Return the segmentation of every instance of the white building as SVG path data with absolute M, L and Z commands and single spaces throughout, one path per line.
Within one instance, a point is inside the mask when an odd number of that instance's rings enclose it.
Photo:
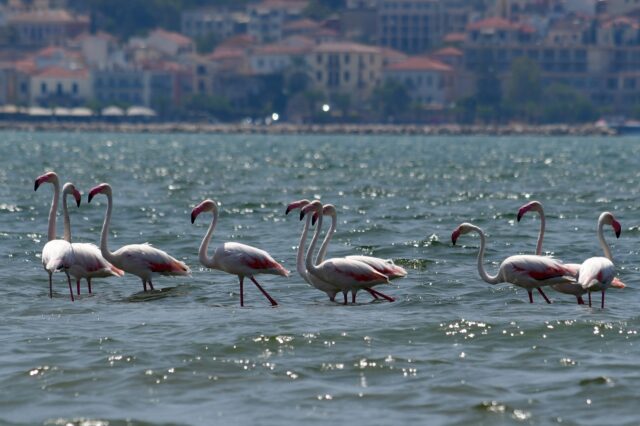
M 384 70 L 383 74 L 385 81 L 395 81 L 404 85 L 407 89 L 409 95 L 414 102 L 425 105 L 442 106 L 448 106 L 452 101 L 454 82 L 454 69 L 448 65 L 433 59 L 421 56 L 415 56 L 404 61 L 393 64 L 389 66 Z

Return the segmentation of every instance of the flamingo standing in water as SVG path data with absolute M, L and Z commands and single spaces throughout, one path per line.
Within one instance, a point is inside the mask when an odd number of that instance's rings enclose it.
M 347 259 L 359 261 L 367 264 L 377 271 L 387 276 L 391 280 L 406 277 L 407 271 L 403 268 L 394 264 L 392 260 L 379 258 L 370 256 L 356 255 L 350 255 L 345 257 Z M 323 216 L 331 216 L 331 224 L 319 252 L 315 262 L 317 264 L 323 261 L 329 245 L 337 226 L 337 214 L 335 206 L 331 204 L 327 204 L 323 206 Z M 364 288 L 375 298 L 381 297 L 391 302 L 395 301 L 395 299 L 372 288 Z M 355 303 L 356 292 L 352 292 L 352 303 Z
M 42 263 L 49 276 L 49 297 L 52 298 L 52 273 L 58 270 L 63 270 L 67 276 L 69 287 L 71 300 L 74 301 L 74 299 L 69 270 L 74 261 L 74 255 L 72 246 L 68 241 L 60 239 L 56 239 L 56 215 L 59 201 L 60 189 L 59 178 L 55 172 L 49 172 L 40 176 L 35 180 L 34 189 L 36 191 L 42 183 L 51 183 L 54 187 L 54 193 L 49 214 L 48 229 L 48 237 L 47 242 L 43 248 L 41 257 Z
M 308 272 L 305 265 L 304 258 L 305 253 L 304 252 L 308 231 L 311 223 L 312 215 L 307 215 L 307 216 L 298 247 L 297 256 L 296 268 L 301 277 L 308 283 L 315 288 L 326 293 L 331 301 L 335 301 L 335 296 L 341 289 L 332 284 L 323 281 Z M 288 205 L 285 214 L 286 216 L 290 211 L 302 208 L 310 203 L 308 200 L 299 200 Z
M 192 272 L 185 263 L 174 258 L 165 252 L 155 248 L 147 243 L 126 245 L 114 252 L 110 252 L 107 245 L 107 241 L 113 206 L 112 197 L 112 187 L 106 183 L 102 183 L 91 189 L 88 196 L 89 203 L 98 194 L 106 195 L 108 203 L 100 239 L 100 250 L 103 257 L 118 268 L 141 278 L 144 291 L 147 292 L 147 283 L 153 291 L 152 277 L 156 274 L 173 276 L 180 275 L 188 275 Z
M 529 211 L 533 211 L 538 213 L 540 217 L 540 227 L 536 247 L 536 255 L 542 255 L 542 248 L 546 221 L 543 207 L 540 202 L 534 200 L 520 207 L 517 216 L 517 221 L 520 222 L 523 216 Z M 588 292 L 577 282 L 573 283 L 566 283 L 556 284 L 552 286 L 553 289 L 561 293 L 573 295 L 576 297 L 578 304 L 585 304 L 582 295 Z M 565 263 L 564 266 L 572 271 L 571 275 L 577 277 L 581 265 L 576 263 Z M 613 287 L 620 288 L 624 288 L 625 284 L 615 277 L 610 285 Z
M 487 273 L 483 264 L 486 241 L 485 235 L 481 228 L 469 223 L 462 223 L 452 233 L 452 243 L 455 244 L 460 235 L 475 232 L 480 235 L 480 248 L 477 259 L 479 274 L 484 281 L 490 284 L 495 284 L 507 282 L 526 289 L 528 293 L 530 303 L 533 303 L 532 289 L 537 289 L 547 303 L 551 303 L 541 288 L 543 286 L 575 281 L 570 272 L 561 262 L 545 256 L 525 255 L 510 256 L 501 263 L 498 273 L 492 276 Z
M 267 293 L 257 281 L 254 276 L 258 274 L 270 274 L 288 277 L 290 273 L 283 266 L 276 261 L 265 251 L 243 244 L 232 242 L 224 243 L 216 249 L 212 257 L 208 257 L 207 252 L 218 218 L 218 209 L 215 201 L 208 199 L 195 206 L 191 214 L 191 220 L 193 224 L 200 213 L 211 211 L 213 218 L 208 230 L 201 243 L 199 250 L 199 259 L 201 264 L 209 268 L 220 270 L 238 276 L 240 287 L 240 305 L 244 306 L 243 282 L 245 277 L 249 278 L 270 302 L 273 307 L 278 303 Z
M 124 272 L 106 261 L 102 255 L 99 248 L 95 244 L 89 243 L 72 243 L 70 220 L 67 205 L 67 195 L 72 195 L 79 208 L 81 201 L 81 194 L 72 183 L 66 183 L 63 187 L 62 196 L 63 198 L 62 203 L 64 223 L 64 239 L 71 243 L 74 253 L 74 261 L 69 270 L 70 275 L 76 279 L 77 290 L 77 294 L 80 295 L 80 282 L 83 277 L 87 281 L 89 295 L 92 291 L 91 282 L 92 278 L 97 278 L 115 276 L 123 276 Z
M 343 258 L 334 258 L 327 260 L 315 265 L 312 258 L 318 241 L 322 225 L 323 217 L 322 211 L 323 207 L 320 201 L 315 200 L 303 208 L 301 212 L 301 219 L 308 213 L 314 212 L 318 214 L 315 232 L 306 256 L 305 265 L 308 273 L 325 282 L 332 284 L 337 287 L 343 292 L 345 305 L 347 302 L 347 292 L 362 289 L 370 288 L 376 285 L 390 282 L 388 278 L 365 263 L 355 260 Z
M 604 238 L 603 231 L 604 224 L 611 225 L 615 232 L 616 238 L 619 238 L 621 231 L 621 225 L 610 212 L 604 212 L 599 216 L 597 228 L 597 234 L 599 242 L 604 252 L 605 257 L 592 257 L 584 261 L 580 267 L 578 273 L 578 283 L 588 292 L 589 306 L 591 306 L 591 292 L 600 290 L 602 295 L 601 304 L 601 308 L 604 308 L 605 302 L 605 292 L 612 284 L 615 278 L 615 268 L 609 245 Z

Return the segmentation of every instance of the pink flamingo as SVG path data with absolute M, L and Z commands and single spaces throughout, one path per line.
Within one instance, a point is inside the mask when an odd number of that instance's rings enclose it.
M 379 258 L 370 256 L 356 255 L 350 255 L 345 258 L 362 262 L 367 264 L 377 271 L 387 276 L 391 280 L 399 278 L 403 278 L 407 275 L 407 271 L 403 268 L 394 264 L 392 260 Z M 331 224 L 315 261 L 316 265 L 324 260 L 329 245 L 337 226 L 337 214 L 335 206 L 331 204 L 327 204 L 323 206 L 323 215 L 332 217 Z M 379 296 L 391 302 L 395 301 L 395 299 L 372 288 L 365 288 L 376 300 Z M 352 293 L 352 303 L 355 303 L 356 292 Z
M 279 304 L 267 293 L 257 281 L 254 276 L 258 274 L 270 274 L 288 277 L 290 273 L 283 266 L 276 261 L 265 251 L 243 244 L 232 242 L 225 242 L 216 249 L 212 257 L 208 257 L 207 252 L 218 218 L 218 210 L 217 205 L 213 200 L 207 199 L 196 206 L 191 212 L 191 220 L 193 224 L 200 213 L 211 211 L 213 216 L 210 226 L 201 243 L 199 250 L 199 259 L 201 264 L 209 268 L 220 270 L 238 276 L 240 287 L 240 305 L 244 306 L 243 282 L 245 277 L 249 278 L 270 302 L 273 307 Z
M 69 270 L 74 261 L 74 256 L 73 249 L 70 243 L 66 240 L 56 239 L 56 215 L 58 206 L 60 191 L 59 178 L 55 172 L 49 172 L 40 176 L 35 180 L 34 191 L 36 191 L 42 183 L 51 183 L 54 187 L 54 193 L 49 214 L 48 229 L 48 237 L 47 242 L 43 248 L 41 257 L 44 268 L 47 272 L 49 277 L 49 297 L 52 298 L 52 273 L 58 270 L 63 270 L 67 276 L 69 287 L 71 300 L 74 301 L 74 299 Z
M 536 255 L 541 255 L 546 221 L 543 207 L 540 202 L 534 200 L 520 207 L 517 217 L 517 221 L 520 222 L 522 218 L 527 212 L 531 211 L 538 212 L 540 219 L 540 228 L 536 246 Z M 585 304 L 582 295 L 588 292 L 577 282 L 573 283 L 568 282 L 566 283 L 556 284 L 552 286 L 553 289 L 562 293 L 573 295 L 576 297 L 578 304 Z M 565 263 L 564 266 L 570 270 L 572 276 L 577 277 L 581 264 L 573 263 Z M 612 287 L 619 288 L 624 288 L 625 284 L 615 277 L 611 284 Z
M 185 263 L 174 258 L 165 252 L 155 248 L 147 243 L 126 245 L 114 252 L 110 252 L 107 246 L 107 241 L 113 206 L 112 197 L 112 187 L 106 183 L 102 183 L 91 189 L 88 198 L 89 203 L 98 194 L 106 195 L 108 203 L 100 239 L 100 250 L 103 257 L 118 268 L 141 278 L 144 291 L 147 292 L 147 282 L 151 290 L 155 290 L 152 283 L 152 276 L 156 274 L 173 276 L 180 275 L 188 275 L 192 272 Z
M 74 261 L 69 269 L 70 275 L 76 279 L 77 289 L 77 294 L 80 295 L 80 282 L 83 277 L 87 281 L 89 295 L 92 291 L 91 282 L 92 278 L 97 278 L 115 276 L 123 276 L 124 272 L 107 262 L 102 255 L 99 248 L 95 244 L 89 243 L 72 243 L 70 220 L 67 205 L 67 195 L 72 195 L 79 208 L 81 201 L 81 194 L 72 183 L 66 183 L 63 187 L 63 203 L 62 203 L 64 223 L 64 239 L 71 243 L 74 253 Z
M 304 261 L 304 251 L 308 232 L 310 225 L 312 215 L 307 215 L 301 236 L 297 253 L 297 257 L 296 268 L 301 277 L 308 283 L 315 288 L 326 293 L 331 301 L 334 302 L 336 294 L 341 290 L 334 285 L 323 281 L 313 275 L 308 273 Z M 288 205 L 285 214 L 286 215 L 293 210 L 299 209 L 311 203 L 307 199 L 294 202 Z
M 390 282 L 388 277 L 380 273 L 365 263 L 355 260 L 343 258 L 332 258 L 315 265 L 312 259 L 313 253 L 317 244 L 322 226 L 323 216 L 322 211 L 323 207 L 321 202 L 315 200 L 303 208 L 301 212 L 301 219 L 308 213 L 314 212 L 318 214 L 316 229 L 306 257 L 305 263 L 308 273 L 325 282 L 328 282 L 341 289 L 344 296 L 344 304 L 347 304 L 347 293 L 350 291 L 354 292 L 360 289 L 370 288 L 376 285 Z
M 460 235 L 475 231 L 480 237 L 480 248 L 477 260 L 479 274 L 484 281 L 490 284 L 495 284 L 507 282 L 526 289 L 528 293 L 530 303 L 533 303 L 532 289 L 537 289 L 547 303 L 551 303 L 542 290 L 542 286 L 575 281 L 570 272 L 562 263 L 549 257 L 530 255 L 520 255 L 510 256 L 501 263 L 498 273 L 492 276 L 487 273 L 483 264 L 486 241 L 485 235 L 481 228 L 469 223 L 463 223 L 454 230 L 451 237 L 454 246 Z
M 578 283 L 588 292 L 589 306 L 591 306 L 591 292 L 600 290 L 602 295 L 601 304 L 601 308 L 604 308 L 605 302 L 605 292 L 612 284 L 615 277 L 615 269 L 611 252 L 609 246 L 604 238 L 603 231 L 604 224 L 611 225 L 615 232 L 616 238 L 619 238 L 621 231 L 621 225 L 610 212 L 604 212 L 599 216 L 597 228 L 597 234 L 599 242 L 604 252 L 605 257 L 592 257 L 584 261 L 580 267 L 578 273 Z

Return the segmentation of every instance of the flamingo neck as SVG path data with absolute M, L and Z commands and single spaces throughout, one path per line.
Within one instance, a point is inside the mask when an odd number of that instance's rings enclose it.
M 536 250 L 536 255 L 542 255 L 543 238 L 544 238 L 546 224 L 544 211 L 541 208 L 538 212 L 540 216 L 540 229 L 537 241 Z
M 64 238 L 67 242 L 71 243 L 72 239 L 71 235 L 70 220 L 68 211 L 67 200 L 67 193 L 63 193 L 62 206 L 63 211 L 64 229 Z
M 48 241 L 56 239 L 56 217 L 59 200 L 60 191 L 60 187 L 59 183 L 57 179 L 53 180 L 54 192 L 50 210 L 49 214 L 48 231 Z
M 112 213 L 112 194 L 108 192 L 106 193 L 107 199 L 107 207 L 103 224 L 101 235 L 100 244 L 100 248 L 102 256 L 109 262 L 114 263 L 114 255 L 109 250 L 107 244 L 109 229 L 110 222 Z
M 337 216 L 334 212 L 331 215 L 331 224 L 329 229 L 326 234 L 315 261 L 315 265 L 321 263 L 324 259 L 326 255 L 328 248 L 330 242 L 337 226 Z
M 319 237 L 321 230 L 323 218 L 322 212 L 320 209 L 319 213 L 313 238 L 307 252 L 305 264 L 307 269 L 308 273 L 313 273 L 317 271 L 317 267 L 314 264 L 312 259 Z
M 600 245 L 604 252 L 605 257 L 612 261 L 613 262 L 612 254 L 611 253 L 610 248 L 604 237 L 604 233 L 603 228 L 604 224 L 603 221 L 599 220 L 598 223 L 597 234 Z
M 489 275 L 486 270 L 484 266 L 484 255 L 486 244 L 486 238 L 484 233 L 481 228 L 475 227 L 474 230 L 479 234 L 480 238 L 480 247 L 477 259 L 477 263 L 478 269 L 479 274 L 484 281 L 490 284 L 496 284 L 502 282 L 499 276 L 499 273 L 493 276 Z
M 217 267 L 214 257 L 208 257 L 207 254 L 208 248 L 215 228 L 217 223 L 218 217 L 218 213 L 217 209 L 213 209 L 212 214 L 213 217 L 207 232 L 204 237 L 200 245 L 199 252 L 199 259 L 202 265 L 207 267 L 216 269 Z
M 301 236 L 298 249 L 297 256 L 297 261 L 296 265 L 298 273 L 307 281 L 308 274 L 305 265 L 304 255 L 305 256 L 304 250 L 309 228 L 310 227 L 311 215 L 308 215 L 305 222 Z

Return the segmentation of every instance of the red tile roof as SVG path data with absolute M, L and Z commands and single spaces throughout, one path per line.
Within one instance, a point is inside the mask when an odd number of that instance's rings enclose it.
M 515 22 L 512 22 L 499 17 L 491 17 L 471 23 L 467 26 L 467 30 L 497 29 L 510 30 L 515 30 L 520 29 L 521 25 Z
M 466 39 L 466 34 L 464 33 L 447 33 L 444 38 L 444 42 L 453 43 L 464 42 Z
M 446 47 L 433 52 L 434 57 L 435 56 L 463 56 L 463 52 L 459 49 L 452 47 Z
M 316 21 L 309 19 L 302 19 L 298 20 L 292 21 L 283 26 L 283 29 L 288 30 L 312 30 L 320 28 L 320 23 Z
M 178 33 L 174 32 L 167 31 L 163 29 L 155 29 L 149 36 L 157 36 L 165 39 L 182 46 L 187 46 L 193 43 L 190 38 Z
M 404 61 L 393 64 L 387 67 L 387 70 L 396 71 L 432 71 L 449 72 L 453 70 L 450 66 L 439 61 L 423 56 L 414 56 Z
M 76 22 L 89 23 L 88 17 L 84 16 L 75 16 L 64 10 L 38 10 L 36 11 L 32 11 L 19 13 L 11 17 L 7 20 L 11 23 L 71 23 Z
M 340 53 L 381 53 L 380 49 L 376 47 L 357 43 L 349 42 L 330 42 L 320 44 L 312 51 L 316 52 L 331 53 L 335 52 Z
M 89 79 L 89 73 L 87 69 L 80 69 L 72 70 L 64 68 L 58 67 L 49 67 L 35 73 L 34 76 L 42 78 L 50 78 L 73 79 Z

